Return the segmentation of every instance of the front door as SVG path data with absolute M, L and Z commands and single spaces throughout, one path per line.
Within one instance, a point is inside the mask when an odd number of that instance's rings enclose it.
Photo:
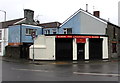
M 84 55 L 85 57 L 85 43 L 78 43 L 77 46 L 77 60 L 84 60 L 85 59 Z

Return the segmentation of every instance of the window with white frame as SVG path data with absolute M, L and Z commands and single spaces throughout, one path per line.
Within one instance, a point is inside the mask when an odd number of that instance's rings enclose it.
M 50 30 L 45 30 L 45 34 L 50 34 Z
M 72 28 L 65 28 L 64 30 L 64 34 L 72 34 Z
M 33 34 L 31 33 L 35 31 L 36 34 L 36 29 L 32 29 L 26 28 L 26 35 L 30 35 Z
M 56 34 L 56 29 L 51 30 L 53 31 L 53 34 Z
M 2 30 L 0 30 L 0 40 L 2 40 Z

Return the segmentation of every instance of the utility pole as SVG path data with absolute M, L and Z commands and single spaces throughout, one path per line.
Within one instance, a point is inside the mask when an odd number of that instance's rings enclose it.
M 3 28 L 4 32 L 3 43 L 3 55 L 5 55 L 5 28 Z M 4 23 L 6 20 L 6 11 L 2 10 L 0 10 L 0 11 L 4 13 Z
M 33 63 L 34 61 L 34 39 L 36 36 L 36 32 L 34 30 L 31 34 L 33 41 Z

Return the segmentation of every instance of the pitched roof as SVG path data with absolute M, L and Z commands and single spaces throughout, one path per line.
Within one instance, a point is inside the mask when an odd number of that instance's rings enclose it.
M 88 15 L 95 19 L 96 19 L 106 24 L 107 24 L 106 20 L 104 20 L 95 16 L 92 14 L 88 12 L 87 12 L 84 10 L 80 8 L 78 11 L 77 11 L 66 20 L 60 25 L 60 27 L 67 23 L 68 21 L 78 14 L 78 13 L 83 12 L 83 13 Z
M 38 24 L 38 26 L 42 26 L 44 28 L 57 28 L 62 24 L 58 22 L 48 22 L 50 23 L 46 23 Z
M 18 18 L 20 19 L 8 20 L 10 21 L 1 22 L 2 24 L 2 28 L 7 28 L 7 27 L 12 25 L 17 22 L 23 20 L 25 18 Z

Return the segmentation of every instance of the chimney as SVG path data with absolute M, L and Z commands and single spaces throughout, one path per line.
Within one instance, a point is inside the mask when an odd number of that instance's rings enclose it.
M 86 12 L 88 12 L 88 4 L 86 4 Z
M 100 16 L 100 11 L 95 11 L 94 10 L 93 15 L 99 18 Z
M 24 9 L 24 18 L 26 18 L 26 23 L 29 24 L 33 24 L 34 20 L 34 11 L 29 9 Z

